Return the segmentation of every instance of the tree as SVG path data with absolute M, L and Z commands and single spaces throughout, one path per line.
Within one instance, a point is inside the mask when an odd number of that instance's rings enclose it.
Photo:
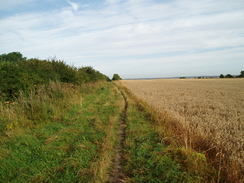
M 114 74 L 112 80 L 121 80 L 121 78 L 118 74 Z
M 224 77 L 227 78 L 232 78 L 234 77 L 230 74 L 228 74 Z
M 24 59 L 27 59 L 22 57 L 24 56 L 19 52 L 10 52 L 12 53 L 4 54 L 0 55 L 0 60 L 3 62 L 17 62 Z
M 223 78 L 226 77 L 222 74 L 220 74 L 219 78 Z
M 244 71 L 241 71 L 239 76 L 240 78 L 244 78 Z

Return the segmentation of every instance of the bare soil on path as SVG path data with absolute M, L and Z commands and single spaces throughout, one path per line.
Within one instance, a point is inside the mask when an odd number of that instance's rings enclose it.
M 120 90 L 120 92 L 124 99 L 124 108 L 121 116 L 120 125 L 119 123 L 118 137 L 116 150 L 116 154 L 113 167 L 113 170 L 109 178 L 109 182 L 112 183 L 123 183 L 125 178 L 125 176 L 123 173 L 124 160 L 123 155 L 125 139 L 126 134 L 125 133 L 126 122 L 127 114 L 128 103 L 126 97 L 124 93 Z

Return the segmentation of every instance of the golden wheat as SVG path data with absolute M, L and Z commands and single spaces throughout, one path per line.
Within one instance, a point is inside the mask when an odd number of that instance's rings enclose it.
M 220 161 L 224 161 L 223 159 L 228 159 L 229 164 L 235 162 L 240 167 L 239 174 L 241 174 L 244 169 L 244 162 L 243 164 L 244 155 L 244 79 L 165 79 L 161 79 L 159 80 L 126 80 L 122 81 L 136 96 L 142 99 L 159 112 L 165 112 L 165 111 L 179 121 L 193 138 L 199 136 L 204 137 L 204 139 L 210 139 L 211 147 L 217 147 L 217 149 L 221 149 L 221 152 L 217 152 L 216 157 L 219 156 Z M 186 139 L 189 145 L 195 139 Z

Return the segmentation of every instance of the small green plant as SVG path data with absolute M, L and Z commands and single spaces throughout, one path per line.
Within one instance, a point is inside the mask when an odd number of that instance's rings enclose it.
M 18 122 L 13 122 L 13 123 L 6 125 L 6 130 L 11 130 L 18 125 Z

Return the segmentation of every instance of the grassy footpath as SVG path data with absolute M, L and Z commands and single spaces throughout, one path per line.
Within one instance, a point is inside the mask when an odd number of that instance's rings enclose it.
M 21 126 L 7 130 L 1 137 L 0 150 L 0 182 L 91 182 L 105 182 L 108 176 L 114 154 L 114 144 L 116 143 L 117 129 L 117 124 L 120 117 L 121 107 L 123 103 L 123 99 L 121 95 L 114 87 L 111 83 L 104 83 L 91 87 L 88 91 L 81 93 L 82 101 L 69 106 L 60 118 L 56 117 L 56 120 L 38 124 L 30 128 L 26 127 L 22 128 Z
M 167 130 L 163 127 L 164 121 L 155 119 L 156 118 L 150 109 L 131 94 L 119 83 L 104 83 L 106 82 L 79 87 L 71 86 L 61 86 L 57 83 L 52 83 L 46 90 L 42 89 L 43 93 L 36 93 L 25 98 L 21 98 L 14 104 L 0 104 L 1 113 L 0 118 L 0 182 L 103 182 L 109 182 L 109 178 L 115 168 L 114 161 L 119 152 L 123 158 L 117 164 L 121 164 L 122 170 L 118 169 L 118 173 L 123 175 L 124 182 L 149 182 L 153 183 L 160 182 L 206 182 L 211 175 L 206 163 L 206 159 L 203 155 L 188 148 L 183 147 L 176 142 L 173 137 L 169 137 Z M 124 130 L 122 142 L 118 141 L 121 135 L 121 130 Z M 123 143 L 122 150 L 118 151 L 118 143 Z

